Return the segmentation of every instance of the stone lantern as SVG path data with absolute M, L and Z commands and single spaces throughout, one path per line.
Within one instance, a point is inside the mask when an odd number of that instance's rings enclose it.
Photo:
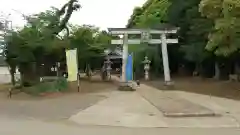
M 109 56 L 105 62 L 104 61 L 104 65 L 107 75 L 106 73 L 107 77 L 106 75 L 107 79 L 107 80 L 111 80 L 111 70 L 112 70 L 111 66 L 112 62 L 111 63 Z
M 146 56 L 145 55 L 145 60 L 143 61 L 145 74 L 145 80 L 149 80 L 149 75 L 150 65 L 151 61 L 147 59 L 149 58 Z

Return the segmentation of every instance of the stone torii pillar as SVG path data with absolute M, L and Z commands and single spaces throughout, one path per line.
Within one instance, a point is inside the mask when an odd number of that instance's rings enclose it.
M 171 85 L 171 79 L 170 74 L 168 57 L 167 44 L 170 43 L 178 43 L 178 39 L 167 39 L 166 36 L 168 34 L 172 34 L 177 33 L 178 28 L 173 28 L 169 29 L 165 28 L 161 29 L 136 29 L 118 28 L 108 28 L 109 32 L 113 35 L 123 35 L 123 39 L 113 40 L 110 42 L 113 44 L 123 45 L 122 73 L 122 82 L 126 82 L 125 71 L 126 64 L 127 60 L 128 52 L 128 44 L 139 44 L 143 43 L 156 44 L 161 44 L 162 49 L 162 53 L 164 70 L 164 74 L 165 84 L 167 85 Z M 128 39 L 129 35 L 141 35 L 141 39 Z M 159 39 L 151 39 L 151 34 L 159 35 Z

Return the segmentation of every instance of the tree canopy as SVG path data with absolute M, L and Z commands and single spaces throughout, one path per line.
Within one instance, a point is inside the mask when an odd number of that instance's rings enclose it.
M 30 85 L 38 81 L 39 77 L 43 75 L 42 70 L 44 68 L 48 69 L 56 65 L 56 62 L 66 63 L 65 50 L 68 49 L 77 48 L 78 52 L 78 59 L 80 68 L 84 68 L 87 64 L 94 68 L 100 68 L 104 57 L 103 58 L 104 51 L 110 43 L 111 37 L 106 31 L 100 31 L 98 27 L 87 25 L 80 26 L 67 23 L 73 12 L 80 8 L 80 6 L 76 0 L 69 0 L 61 9 L 53 8 L 40 13 L 29 16 L 24 16 L 27 22 L 25 26 L 19 30 L 10 32 L 5 38 L 6 44 L 5 49 L 6 61 L 11 69 L 10 71 L 13 77 L 15 70 L 18 66 L 22 79 L 22 84 L 27 83 Z
M 145 4 L 140 7 L 135 8 L 132 15 L 129 20 L 127 26 L 129 28 L 137 27 L 146 28 L 151 28 L 155 25 L 164 23 L 168 23 L 175 26 L 180 28 L 179 32 L 178 30 L 179 45 L 172 46 L 168 48 L 170 60 L 170 67 L 173 63 L 174 67 L 180 67 L 182 64 L 188 67 L 190 63 L 194 63 L 195 70 L 199 71 L 202 67 L 206 67 L 206 61 L 216 61 L 226 62 L 226 58 L 229 57 L 229 59 L 235 59 L 239 56 L 240 28 L 240 1 L 238 0 L 147 0 Z M 227 63 L 221 65 L 232 65 Z M 208 67 L 210 65 L 208 62 L 207 67 Z
M 63 59 L 62 51 L 68 44 L 67 40 L 63 38 L 59 38 L 58 34 L 64 29 L 68 30 L 67 23 L 72 14 L 72 12 L 80 8 L 80 6 L 77 2 L 77 0 L 70 0 L 60 9 L 54 8 L 41 13 L 28 16 L 24 16 L 27 22 L 27 23 L 22 29 L 15 31 L 10 32 L 5 36 L 5 40 L 6 44 L 5 49 L 6 61 L 10 67 L 10 72 L 12 76 L 12 81 L 14 84 L 14 74 L 17 67 L 19 68 L 21 75 L 23 83 L 27 82 L 29 84 L 36 82 L 39 80 L 38 76 L 42 73 L 35 70 L 40 68 L 42 64 L 45 64 L 53 62 L 60 61 Z M 45 58 L 49 57 L 49 59 Z
M 180 28 L 177 34 L 179 40 L 179 44 L 168 47 L 171 72 L 178 72 L 178 68 L 183 65 L 189 69 L 199 72 L 203 68 L 210 71 L 209 62 L 213 63 L 220 59 L 224 60 L 232 55 L 239 56 L 240 30 L 240 0 L 148 0 L 140 7 L 136 7 L 128 21 L 126 28 L 152 28 L 159 25 L 167 23 Z M 81 7 L 77 0 L 69 0 L 59 9 L 54 7 L 48 10 L 29 16 L 24 16 L 27 23 L 24 27 L 16 31 L 9 32 L 5 37 L 6 44 L 5 49 L 6 61 L 10 67 L 11 74 L 14 75 L 15 69 L 19 67 L 23 81 L 35 81 L 42 74 L 36 70 L 41 69 L 42 65 L 51 66 L 57 62 L 65 61 L 65 55 L 64 51 L 67 49 L 78 48 L 78 53 L 79 67 L 83 69 L 89 64 L 92 68 L 100 68 L 104 58 L 104 49 L 109 48 L 110 41 L 113 37 L 108 34 L 108 32 L 99 30 L 97 27 L 89 25 L 71 25 L 68 22 L 73 12 L 78 10 Z M 140 67 L 145 56 L 148 56 L 152 63 L 151 71 L 158 75 L 162 68 L 161 49 L 160 45 L 154 46 L 146 44 L 140 45 L 129 45 L 129 52 L 134 54 L 135 71 Z M 173 35 L 166 35 L 170 37 Z M 234 58 L 235 62 L 237 57 Z
M 100 31 L 99 28 L 92 26 L 88 25 L 84 25 L 82 26 L 74 26 L 71 28 L 72 30 L 70 33 L 70 38 L 69 36 L 70 44 L 70 48 L 77 48 L 78 50 L 78 58 L 80 66 L 81 67 L 83 68 L 86 64 L 90 64 L 93 68 L 100 68 L 103 61 L 104 55 L 104 50 L 108 48 L 110 44 L 111 38 L 111 36 L 105 31 Z
M 161 22 L 166 22 L 167 18 L 166 13 L 167 15 L 168 6 L 169 8 L 170 4 L 168 1 L 169 0 L 147 0 L 143 6 L 141 7 L 136 7 L 133 12 L 133 13 L 128 22 L 127 26 L 128 28 L 133 27 L 147 27 L 159 24 Z
M 240 0 L 202 0 L 199 8 L 202 15 L 214 21 L 214 29 L 209 35 L 209 40 L 206 46 L 206 50 L 212 51 L 217 55 L 228 56 L 235 52 L 239 50 L 240 38 Z

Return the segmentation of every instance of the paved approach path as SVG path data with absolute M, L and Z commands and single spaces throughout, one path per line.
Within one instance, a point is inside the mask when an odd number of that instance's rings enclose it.
M 218 114 L 209 108 L 206 107 L 192 102 L 178 96 L 178 95 L 171 93 L 166 92 L 162 92 L 159 90 L 155 90 L 154 88 L 144 85 L 142 85 L 138 91 L 141 95 L 156 107 L 162 112 L 164 116 L 169 117 L 205 117 L 209 116 L 210 117 L 217 116 Z
M 30 128 L 29 132 L 34 132 L 33 129 L 40 128 L 35 131 L 46 131 L 51 127 L 53 133 L 61 132 L 60 135 L 67 132 L 72 133 L 73 131 L 86 133 L 95 134 L 101 131 L 105 133 L 113 131 L 113 129 L 118 129 L 114 132 L 120 131 L 119 132 L 137 133 L 141 131 L 145 134 L 150 132 L 154 134 L 161 130 L 164 134 L 172 131 L 171 130 L 157 129 L 154 127 L 166 127 L 175 129 L 171 133 L 177 133 L 182 130 L 185 134 L 185 129 L 178 130 L 179 127 L 204 128 L 225 128 L 222 132 L 218 131 L 214 133 L 224 133 L 224 131 L 229 131 L 229 127 L 233 133 L 235 128 L 239 128 L 240 115 L 239 102 L 231 100 L 223 99 L 195 94 L 175 91 L 164 92 L 168 95 L 176 95 L 189 101 L 195 104 L 199 104 L 214 111 L 223 115 L 220 117 L 207 117 L 175 118 L 170 118 L 164 117 L 161 111 L 160 111 L 142 95 L 142 91 L 151 93 L 155 91 L 158 95 L 164 93 L 160 90 L 155 89 L 143 84 L 137 90 L 136 92 L 128 92 L 112 91 L 80 95 L 76 94 L 50 99 L 38 100 L 22 100 L 12 99 L 8 100 L 0 98 L 0 122 L 1 126 L 0 131 L 7 131 L 23 133 L 22 129 Z M 99 128 L 99 126 L 104 126 L 105 128 Z M 87 131 L 92 129 L 97 131 Z M 191 128 L 189 131 L 193 133 Z M 69 126 L 67 122 L 71 123 Z M 148 132 L 144 132 L 145 129 Z
M 239 124 L 237 120 L 231 116 L 225 115 L 218 117 L 196 117 L 172 118 L 164 117 L 162 113 L 153 105 L 149 102 L 143 97 L 141 95 L 141 89 L 145 91 L 149 91 L 150 92 L 157 89 L 147 86 L 143 84 L 136 92 L 118 92 L 112 93 L 112 95 L 108 98 L 86 109 L 81 111 L 75 115 L 71 116 L 69 120 L 77 123 L 81 125 L 99 125 L 110 126 L 133 127 L 176 127 L 189 127 L 194 128 L 192 127 L 210 128 L 225 127 L 238 128 Z M 173 105 L 169 107 L 174 107 Z
M 42 134 L 51 135 L 105 135 L 134 135 L 132 134 L 139 135 L 157 135 L 161 134 L 166 135 L 217 135 L 239 135 L 240 133 L 239 129 L 233 128 L 216 128 L 212 129 L 192 128 L 127 128 L 119 127 L 85 126 L 73 126 L 65 124 L 53 123 L 49 123 L 38 121 L 7 119 L 1 119 L 1 116 L 0 118 L 0 126 L 1 124 L 0 133 L 2 135 L 44 135 Z
M 79 124 L 86 125 L 99 125 L 111 126 L 134 127 L 167 127 L 166 123 L 165 123 L 161 120 L 162 114 L 153 106 L 136 92 L 115 92 L 108 98 L 82 111 L 81 111 L 77 114 L 73 116 L 69 119 Z
M 0 133 L 2 135 L 44 135 L 42 134 L 50 135 L 134 135 L 132 134 L 139 135 L 157 135 L 161 134 L 166 135 L 217 135 L 239 135 L 240 133 L 239 129 L 233 128 L 216 128 L 212 129 L 192 128 L 126 128 L 120 127 L 86 126 L 73 126 L 65 124 L 53 123 L 49 123 L 38 121 L 26 120 L 6 119 L 2 119 L 0 116 L 0 126 L 1 124 Z

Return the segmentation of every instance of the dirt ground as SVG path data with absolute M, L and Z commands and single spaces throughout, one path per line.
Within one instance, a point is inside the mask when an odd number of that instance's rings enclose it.
M 64 93 L 60 93 L 55 95 L 41 96 L 33 96 L 22 92 L 15 95 L 14 94 L 10 100 L 7 95 L 8 91 L 8 85 L 3 85 L 0 88 L 0 118 L 3 117 L 21 119 L 35 119 L 51 121 L 65 120 L 66 119 L 77 112 L 86 108 L 106 98 L 108 94 L 112 91 L 117 90 L 115 84 L 111 82 L 104 82 L 100 81 L 99 77 L 93 77 L 91 81 L 84 79 L 86 78 L 81 79 L 80 86 L 80 92 L 77 92 L 77 83 L 75 82 L 70 84 L 71 88 L 69 92 Z
M 52 98 L 66 95 L 71 94 L 77 93 L 84 94 L 92 93 L 107 92 L 114 90 L 116 90 L 116 84 L 110 81 L 111 82 L 105 82 L 100 79 L 100 76 L 96 75 L 91 78 L 91 80 L 90 80 L 87 78 L 81 78 L 80 83 L 80 92 L 78 92 L 77 82 L 70 82 L 69 84 L 69 88 L 66 92 L 62 93 L 58 93 L 42 94 L 42 97 L 38 97 L 21 92 L 14 93 L 12 97 L 14 99 L 19 99 L 24 100 L 31 99 Z M 1 84 L 0 87 L 0 98 L 8 98 L 8 91 L 11 86 L 11 84 Z
M 225 98 L 236 100 L 240 100 L 240 82 L 220 81 L 219 81 L 212 79 L 205 79 L 190 77 L 180 77 L 176 78 L 173 78 L 174 84 L 174 88 L 172 89 L 176 90 L 189 92 L 201 94 L 208 95 Z M 157 79 L 159 80 L 148 81 L 150 82 L 143 82 L 154 87 L 162 90 L 165 89 L 163 80 L 161 79 Z
M 189 92 L 201 94 L 208 95 L 225 98 L 236 100 L 240 100 L 240 82 L 220 81 L 219 81 L 212 79 L 205 79 L 190 77 L 175 77 L 173 78 L 174 84 L 175 84 L 173 89 L 176 90 Z M 86 94 L 89 93 L 107 92 L 111 90 L 116 90 L 116 86 L 117 85 L 112 82 L 102 82 L 99 75 L 95 76 L 93 76 L 90 81 L 88 78 L 81 78 L 80 85 L 80 93 Z M 162 90 L 166 89 L 165 88 L 163 79 L 154 79 L 154 80 L 146 82 L 147 81 L 141 81 L 141 82 Z M 1 84 L 0 87 L 0 97 L 6 97 L 8 89 L 11 85 L 9 84 Z M 77 93 L 77 82 L 74 82 L 70 83 L 70 88 L 68 92 L 65 95 L 68 93 Z M 27 99 L 32 98 L 31 96 L 24 94 L 19 94 L 12 96 L 16 99 Z
M 0 84 L 0 92 L 3 91 L 8 90 L 11 86 L 11 84 Z
M 113 83 L 115 82 L 109 81 L 110 82 L 106 81 L 102 81 L 100 78 L 100 76 L 96 75 L 97 76 L 93 76 L 89 81 L 89 79 L 85 77 L 86 78 L 81 78 L 80 83 L 80 93 L 90 93 L 106 91 L 112 90 L 117 88 L 116 87 L 117 85 Z M 77 92 L 77 82 L 71 82 L 69 88 L 69 92 Z

